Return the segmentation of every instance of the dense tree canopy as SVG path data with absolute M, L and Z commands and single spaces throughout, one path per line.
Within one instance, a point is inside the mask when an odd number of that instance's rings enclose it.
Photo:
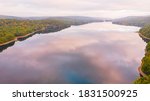
M 142 70 L 145 74 L 150 75 L 150 42 L 149 42 L 146 47 L 146 52 L 145 56 L 142 61 L 143 66 L 142 64 Z
M 145 56 L 142 60 L 142 70 L 147 76 L 148 74 L 149 79 L 145 78 L 146 77 L 141 77 L 137 79 L 134 83 L 139 84 L 145 84 L 150 83 L 150 42 L 149 42 L 146 47 L 146 52 Z
M 150 38 L 150 25 L 146 25 L 142 28 L 141 28 L 139 32 L 143 35 L 149 38 Z
M 47 32 L 51 32 L 58 31 L 62 29 L 66 28 L 72 25 L 79 25 L 88 23 L 93 22 L 97 22 L 101 21 L 101 20 L 93 18 L 79 17 L 51 17 L 53 18 L 49 18 L 41 20 L 31 20 L 27 19 L 29 20 L 22 19 L 18 20 L 20 19 L 0 19 L 0 44 L 10 41 L 14 39 L 19 36 L 23 36 L 36 31 Z
M 150 84 L 150 79 L 144 78 L 146 77 L 141 77 L 134 81 L 135 84 Z M 148 77 L 150 78 L 150 76 Z
M 55 29 L 55 30 L 59 30 L 67 27 L 71 25 L 67 22 L 64 22 L 60 20 L 23 20 L 7 19 L 0 19 L 0 44 L 10 41 L 16 38 L 16 37 L 26 35 L 26 34 L 40 30 L 44 30 L 48 28 L 52 30 Z
M 143 78 L 138 79 L 137 82 L 141 81 L 139 82 L 144 83 L 148 83 L 146 82 L 150 83 L 150 42 L 149 42 L 146 47 L 146 52 L 145 56 L 142 60 L 142 71 L 149 76 L 149 79 Z M 141 28 L 139 32 L 144 36 L 148 38 L 150 38 L 150 25 L 146 25 L 142 28 Z

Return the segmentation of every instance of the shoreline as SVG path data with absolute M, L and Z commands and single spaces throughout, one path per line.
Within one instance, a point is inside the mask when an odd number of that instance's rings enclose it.
M 145 77 L 147 79 L 149 79 L 148 75 L 146 74 L 142 71 L 142 67 L 143 63 L 142 62 L 140 67 L 138 67 L 138 70 L 140 74 L 140 76 Z M 139 32 L 139 36 L 144 39 L 150 41 L 150 38 L 149 38 L 145 36 L 140 33 Z M 146 51 L 145 52 L 146 54 Z
M 150 41 L 150 38 L 149 38 L 145 36 L 140 33 L 139 34 L 140 37 L 149 41 Z
M 37 34 L 35 33 L 39 31 L 34 31 L 36 32 L 29 33 L 25 35 L 16 37 L 16 38 L 7 42 L 0 44 L 0 47 L 5 46 L 12 43 L 24 38 L 29 37 L 31 35 Z
M 0 47 L 4 46 L 17 41 L 17 38 L 13 39 L 13 40 L 0 44 Z
M 150 79 L 149 78 L 142 70 L 142 64 L 139 68 L 138 66 L 138 70 L 139 72 L 141 77 L 145 77 L 146 79 Z
M 28 37 L 37 33 L 42 30 L 38 30 L 33 32 L 32 32 L 22 36 L 19 36 L 15 38 L 14 39 L 4 43 L 0 44 L 0 47 L 5 46 L 20 40 L 24 38 Z M 138 71 L 140 75 L 140 76 L 144 77 L 148 79 L 148 75 L 143 72 L 142 69 L 142 65 L 144 64 L 140 63 L 142 64 L 138 67 Z M 138 33 L 140 37 L 146 40 L 150 41 L 150 38 L 149 38 L 145 36 L 140 33 Z
M 1 47 L 8 45 L 12 43 L 23 39 L 38 33 L 43 33 L 43 32 L 49 30 L 46 28 L 39 30 L 29 33 L 28 34 L 16 37 L 14 39 L 4 43 L 1 43 L 0 46 Z M 71 26 L 66 26 L 68 27 L 64 27 L 59 30 L 59 31 L 70 27 Z M 51 32 L 52 31 L 50 31 L 50 32 Z M 49 31 L 48 31 L 48 32 L 49 32 Z

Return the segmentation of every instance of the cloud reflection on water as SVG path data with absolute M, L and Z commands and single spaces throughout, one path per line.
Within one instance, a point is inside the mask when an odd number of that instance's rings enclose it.
M 102 31 L 97 28 L 101 28 L 109 26 L 114 28 L 115 25 L 108 23 L 100 23 L 98 24 L 92 24 L 81 26 L 76 27 L 72 27 L 63 31 L 58 32 L 45 35 L 36 35 L 24 41 L 17 44 L 0 54 L 0 83 L 131 83 L 135 79 L 138 74 L 136 70 L 140 63 L 140 59 L 143 57 L 145 44 L 140 38 L 137 34 L 131 31 L 127 32 L 121 32 L 116 29 L 116 31 L 112 31 L 110 30 L 106 31 Z M 96 26 L 97 29 L 93 28 L 89 26 Z M 128 26 L 127 28 L 130 28 L 132 31 L 132 28 Z M 120 27 L 122 28 L 122 26 L 117 26 L 119 28 Z

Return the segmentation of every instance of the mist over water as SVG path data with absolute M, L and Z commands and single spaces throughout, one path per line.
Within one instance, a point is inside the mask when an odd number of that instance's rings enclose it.
M 144 55 L 144 51 L 146 44 L 139 36 L 136 32 L 140 29 L 137 27 L 116 25 L 109 22 L 104 22 L 102 23 L 94 23 L 78 26 L 73 26 L 69 28 L 59 32 L 43 34 L 37 34 L 31 37 L 24 41 L 16 42 L 14 46 L 10 47 L 2 52 L 0 54 L 0 83 L 53 83 L 51 84 L 60 83 L 83 83 L 87 84 L 92 83 L 131 83 L 139 76 L 137 69 L 140 64 L 141 64 L 141 60 Z

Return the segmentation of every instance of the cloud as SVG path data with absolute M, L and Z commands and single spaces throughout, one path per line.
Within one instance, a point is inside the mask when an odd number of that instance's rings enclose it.
M 14 0 L 0 0 L 0 10 L 1 14 L 8 15 L 27 16 L 55 16 L 74 15 L 84 15 L 91 16 L 114 17 L 119 17 L 127 15 L 145 15 L 150 14 L 150 6 L 149 8 L 150 1 L 148 0 L 125 0 L 56 0 Z

